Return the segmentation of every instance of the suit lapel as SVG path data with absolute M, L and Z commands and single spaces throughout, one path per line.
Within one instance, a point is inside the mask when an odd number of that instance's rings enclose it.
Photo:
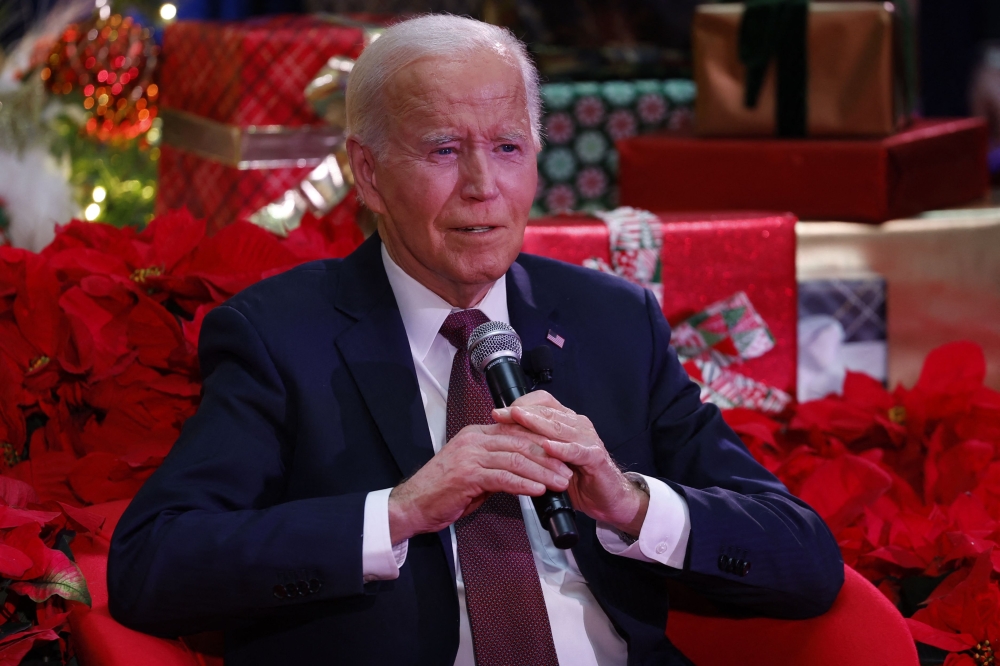
M 336 298 L 337 308 L 358 320 L 354 325 L 337 337 L 336 344 L 403 477 L 410 476 L 431 458 L 434 453 L 407 337 L 392 290 L 382 264 L 380 241 L 376 233 L 345 260 L 341 271 Z
M 335 300 L 337 308 L 357 320 L 355 324 L 337 337 L 336 344 L 377 426 L 404 478 L 410 476 L 434 456 L 434 452 L 407 336 L 381 257 L 381 240 L 374 234 L 343 262 Z M 450 532 L 446 529 L 437 533 L 453 576 L 456 570 Z
M 524 350 L 527 351 L 546 343 L 546 337 L 549 331 L 560 332 L 552 320 L 553 308 L 540 291 L 535 288 L 526 269 L 516 261 L 508 271 L 506 277 L 509 322 L 521 339 Z M 552 348 L 557 356 L 560 349 Z

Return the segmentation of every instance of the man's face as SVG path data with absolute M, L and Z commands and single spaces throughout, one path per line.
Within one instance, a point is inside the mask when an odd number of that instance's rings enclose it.
M 485 293 L 484 288 L 504 274 L 518 254 L 537 183 L 536 158 L 522 77 L 516 66 L 494 53 L 484 52 L 463 60 L 421 59 L 395 76 L 387 86 L 388 142 L 384 154 L 375 160 L 372 179 L 379 201 L 365 200 L 381 215 L 380 234 L 394 260 L 411 275 L 455 305 L 470 306 Z

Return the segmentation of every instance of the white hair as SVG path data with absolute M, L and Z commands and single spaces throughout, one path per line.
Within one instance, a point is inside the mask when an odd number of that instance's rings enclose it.
M 532 134 L 536 147 L 540 147 L 540 127 L 541 105 L 538 74 L 524 44 L 507 29 L 468 18 L 445 14 L 428 14 L 394 24 L 365 48 L 351 71 L 346 92 L 346 131 L 348 137 L 354 137 L 378 154 L 382 153 L 388 138 L 384 99 L 386 85 L 396 73 L 419 59 L 430 57 L 465 58 L 477 52 L 492 51 L 507 59 L 520 70 L 524 85 Z

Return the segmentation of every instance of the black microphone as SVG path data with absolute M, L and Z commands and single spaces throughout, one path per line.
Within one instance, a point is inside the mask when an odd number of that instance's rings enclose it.
M 504 322 L 490 321 L 475 328 L 468 341 L 468 349 L 473 367 L 485 375 L 490 392 L 497 408 L 509 407 L 517 398 L 528 393 L 528 382 L 520 364 L 522 349 L 521 340 L 513 328 Z M 579 536 L 574 511 L 567 493 L 548 490 L 543 496 L 531 498 L 541 523 L 549 532 L 555 546 L 561 549 L 569 549 L 578 542 Z

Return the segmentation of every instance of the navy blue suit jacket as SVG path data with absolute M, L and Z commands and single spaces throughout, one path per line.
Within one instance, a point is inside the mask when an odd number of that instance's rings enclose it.
M 225 629 L 227 664 L 315 663 L 452 665 L 458 644 L 459 616 L 449 532 L 414 536 L 398 580 L 362 582 L 363 510 L 367 492 L 397 485 L 434 455 L 405 330 L 380 257 L 379 238 L 373 237 L 346 259 L 310 263 L 254 285 L 210 313 L 204 321 L 199 351 L 204 377 L 204 399 L 160 469 L 147 481 L 120 521 L 112 542 L 108 570 L 111 614 L 123 624 L 152 634 L 171 635 Z M 615 277 L 534 256 L 521 255 L 506 274 L 510 321 L 528 349 L 545 344 L 549 329 L 565 338 L 563 348 L 554 347 L 554 381 L 546 387 L 560 402 L 591 419 L 612 456 L 623 468 L 662 479 L 684 497 L 690 509 L 691 530 L 684 571 L 609 554 L 596 539 L 594 521 L 578 512 L 582 538 L 572 552 L 597 599 L 629 646 L 629 664 L 685 663 L 664 635 L 668 604 L 667 579 L 678 578 L 722 606 L 747 613 L 793 618 L 819 615 L 831 605 L 844 579 L 838 547 L 821 519 L 756 462 L 713 406 L 704 405 L 669 345 L 669 328 L 652 294 Z

